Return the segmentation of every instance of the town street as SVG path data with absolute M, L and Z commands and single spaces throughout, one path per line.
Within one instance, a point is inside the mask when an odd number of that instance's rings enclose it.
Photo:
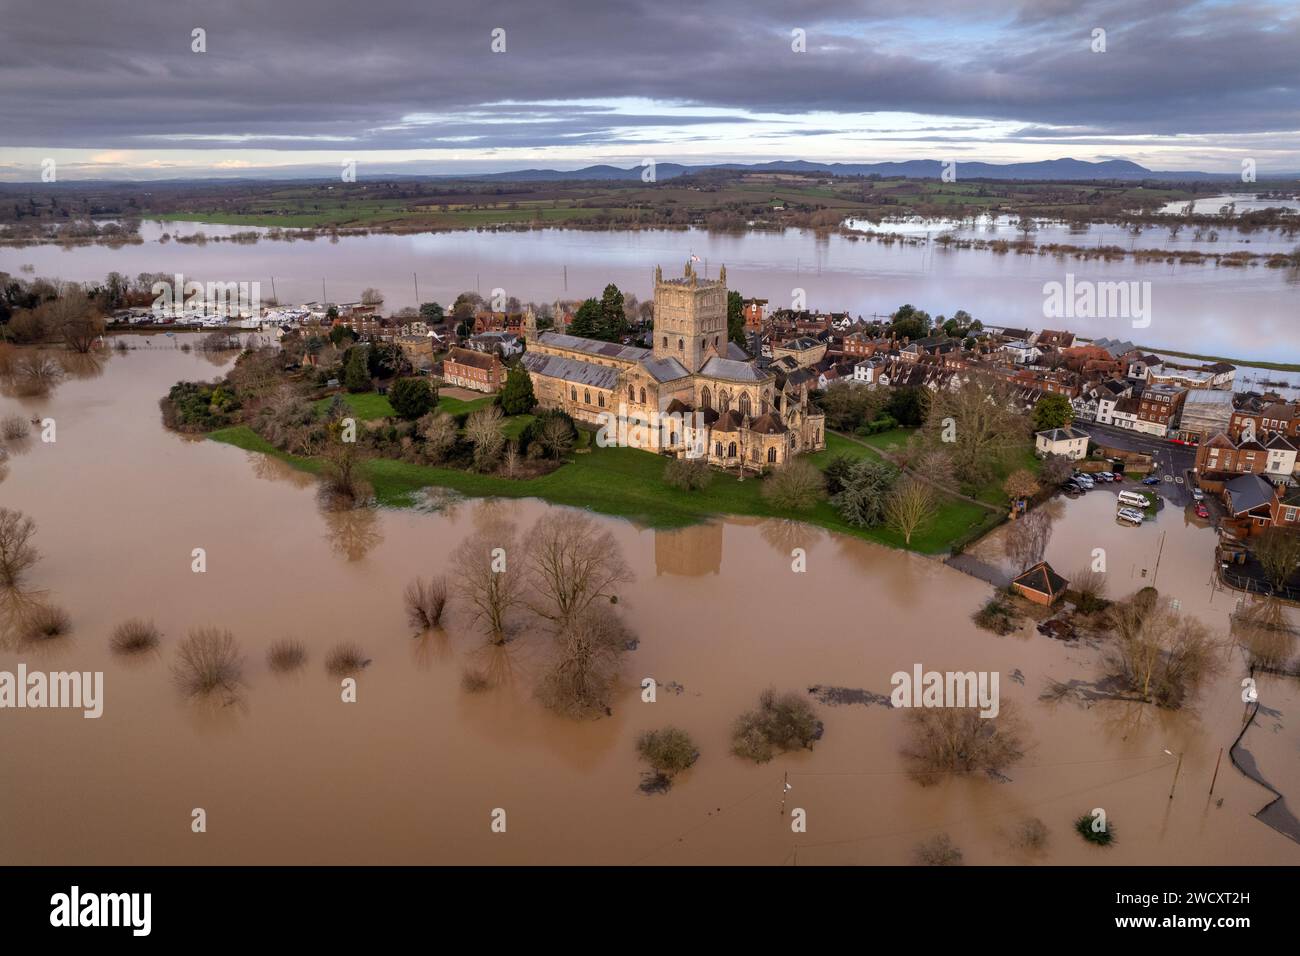
M 1186 505 L 1192 498 L 1187 483 L 1195 463 L 1195 447 L 1174 444 L 1164 440 L 1130 430 L 1091 422 L 1075 421 L 1071 426 L 1087 434 L 1094 440 L 1115 448 L 1151 455 L 1155 464 L 1153 474 L 1163 479 L 1159 488 L 1162 494 L 1174 503 Z

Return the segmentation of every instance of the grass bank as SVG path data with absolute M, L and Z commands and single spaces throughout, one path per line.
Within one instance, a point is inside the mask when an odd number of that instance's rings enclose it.
M 672 488 L 663 483 L 664 457 L 633 449 L 592 447 L 589 453 L 578 455 L 551 474 L 527 480 L 514 480 L 444 468 L 380 459 L 368 460 L 364 469 L 380 503 L 392 507 L 410 507 L 417 492 L 429 486 L 444 487 L 470 497 L 535 497 L 557 504 L 584 508 L 659 528 L 679 527 L 729 515 L 801 521 L 833 531 L 904 549 L 903 537 L 885 528 L 858 529 L 844 522 L 826 501 L 805 512 L 784 511 L 771 506 L 760 494 L 761 481 L 752 476 L 742 481 L 732 474 L 716 473 L 708 488 L 693 493 Z M 923 553 L 945 552 L 954 542 L 979 533 L 989 522 L 989 512 L 958 498 L 945 498 L 934 520 L 922 531 L 914 534 L 911 549 Z M 253 452 L 271 455 L 306 471 L 318 473 L 321 462 L 281 453 L 245 425 L 213 431 L 209 438 Z M 827 436 L 827 449 L 810 457 L 820 468 L 840 452 L 862 458 L 873 451 L 832 434 Z

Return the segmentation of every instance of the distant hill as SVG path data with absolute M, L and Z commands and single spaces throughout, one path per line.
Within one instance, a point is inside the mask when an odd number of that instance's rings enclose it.
M 1141 180 L 1186 181 L 1197 180 L 1234 180 L 1236 174 L 1187 171 L 1154 171 L 1130 161 L 1114 160 L 1094 162 L 1063 158 L 1029 163 L 996 164 L 958 161 L 956 171 L 958 179 L 987 179 L 1032 181 Z M 943 163 L 936 160 L 870 163 L 824 163 L 795 160 L 742 164 L 685 165 L 676 163 L 656 164 L 656 178 L 660 180 L 709 171 L 820 173 L 842 176 L 871 176 L 938 179 L 943 171 Z M 478 175 L 459 175 L 447 178 L 508 181 L 637 180 L 642 176 L 642 166 L 624 168 L 608 165 L 596 165 L 573 170 L 533 169 Z

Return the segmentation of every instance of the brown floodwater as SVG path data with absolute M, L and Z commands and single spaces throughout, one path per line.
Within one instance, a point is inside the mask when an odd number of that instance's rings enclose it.
M 970 624 L 991 586 L 934 561 L 791 523 L 735 520 L 665 532 L 603 517 L 637 575 L 619 602 L 638 635 L 609 717 L 579 722 L 550 715 L 532 695 L 549 650 L 547 637 L 528 625 L 504 648 L 491 648 L 454 605 L 443 633 L 413 637 L 400 598 L 409 578 L 450 570 L 450 552 L 470 532 L 508 520 L 525 528 L 550 507 L 540 501 L 464 501 L 444 509 L 321 514 L 310 479 L 260 455 L 163 431 L 156 401 L 175 380 L 217 375 L 213 363 L 160 337 L 106 360 L 101 375 L 72 378 L 40 402 L 0 397 L 0 413 L 56 419 L 57 442 L 31 441 L 11 456 L 0 503 L 35 518 L 42 558 L 30 582 L 71 615 L 72 633 L 40 647 L 0 646 L 0 669 L 104 671 L 104 715 L 95 721 L 61 710 L 0 710 L 0 863 L 282 863 L 903 864 L 921 839 L 947 831 L 970 863 L 1300 863 L 1299 845 L 1252 817 L 1272 796 L 1223 761 L 1212 800 L 1207 795 L 1219 748 L 1231 745 L 1242 720 L 1239 653 L 1188 709 L 1172 714 L 1130 704 L 1039 701 L 1048 679 L 1098 678 L 1098 649 L 1062 644 L 1028 628 L 1001 638 Z M 728 754 L 730 724 L 767 686 L 802 691 L 820 683 L 889 694 L 891 674 L 920 662 L 928 670 L 999 670 L 1003 699 L 1018 703 L 1032 747 L 1004 782 L 961 776 L 924 789 L 903 772 L 904 715 L 881 705 L 817 705 L 826 733 L 815 749 L 756 766 Z M 1047 557 L 1067 574 L 1097 547 L 1107 548 L 1114 597 L 1134 589 L 1166 531 L 1157 587 L 1223 631 L 1233 595 L 1209 592 L 1210 534 L 1170 509 L 1144 529 L 1113 528 L 1087 509 L 1113 510 L 1097 492 L 1062 507 Z M 244 695 L 228 707 L 185 701 L 168 678 L 180 638 L 200 625 L 231 629 L 246 655 Z M 1300 802 L 1300 696 L 1295 681 L 1264 679 L 1260 692 L 1271 713 L 1246 738 L 1264 776 Z M 666 794 L 642 795 L 636 736 L 669 723 L 690 731 L 702 757 Z M 112 627 L 131 616 L 152 617 L 165 634 L 159 650 L 141 661 L 122 661 L 107 648 Z M 358 702 L 346 704 L 323 662 L 329 647 L 353 640 L 374 660 L 358 677 Z M 1010 848 L 1006 830 L 1025 814 L 1043 819 L 1051 835 L 1045 852 L 1032 858 Z M 1108 851 L 1086 846 L 1071 829 L 1073 819 L 1102 806 L 1119 836 Z M 307 667 L 285 678 L 268 670 L 265 650 L 284 636 L 309 646 Z M 496 686 L 473 695 L 459 686 L 465 667 L 489 671 Z M 1168 799 L 1175 764 L 1162 750 L 1186 753 L 1174 800 Z M 662 684 L 655 704 L 639 700 L 642 677 Z M 807 573 L 790 570 L 793 547 L 807 549 Z M 807 811 L 807 833 L 791 833 L 791 809 Z M 191 833 L 191 810 L 206 810 L 207 833 Z M 192 549 L 206 549 L 207 573 L 191 572 Z M 506 810 L 506 833 L 491 832 L 494 809 Z

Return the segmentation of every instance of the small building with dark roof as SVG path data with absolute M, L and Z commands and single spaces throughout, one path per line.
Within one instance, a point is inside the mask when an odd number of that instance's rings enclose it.
M 1012 581 L 1012 588 L 1029 601 L 1045 606 L 1050 606 L 1063 596 L 1068 586 L 1068 580 L 1056 573 L 1046 561 L 1041 561 L 1023 572 Z

